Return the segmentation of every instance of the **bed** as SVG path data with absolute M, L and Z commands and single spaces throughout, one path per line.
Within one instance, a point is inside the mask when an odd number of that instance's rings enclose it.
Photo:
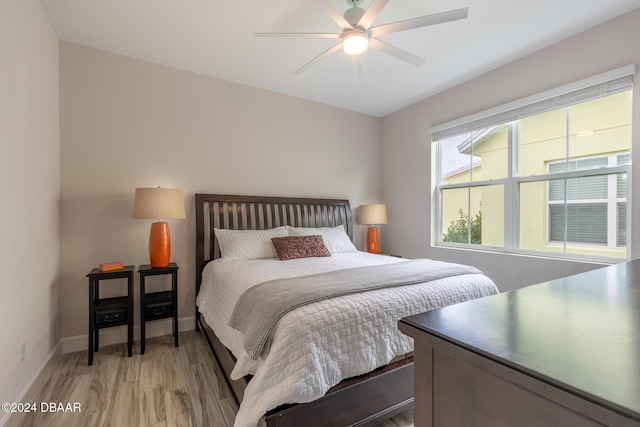
M 267 335 L 269 346 L 252 353 L 247 345 L 247 335 L 229 326 L 247 292 L 265 284 L 295 286 L 313 292 L 312 282 L 321 279 L 331 281 L 339 275 L 366 272 L 377 276 L 421 262 L 359 252 L 353 245 L 353 225 L 348 200 L 215 195 L 196 194 L 196 329 L 203 331 L 239 407 L 235 426 L 242 427 L 260 424 L 271 426 L 323 425 L 327 426 L 372 425 L 413 408 L 413 372 L 412 341 L 396 329 L 400 317 L 498 292 L 492 281 L 476 270 L 458 272 L 452 277 L 436 277 L 428 282 L 415 281 L 412 285 L 367 289 L 374 281 L 361 279 L 364 292 L 352 291 L 321 299 L 285 312 Z M 240 235 L 279 236 L 321 234 L 330 256 L 301 258 L 282 261 L 277 257 L 255 257 L 230 249 L 225 230 L 255 230 Z M 217 236 L 221 238 L 226 251 L 222 254 Z M 353 287 L 357 289 L 358 280 L 348 276 L 344 281 L 354 280 Z

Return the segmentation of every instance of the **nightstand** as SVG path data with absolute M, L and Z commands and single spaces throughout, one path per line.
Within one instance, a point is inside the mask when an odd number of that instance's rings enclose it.
M 148 264 L 140 266 L 138 270 L 140 277 L 140 317 L 141 339 L 141 354 L 145 353 L 145 344 L 146 322 L 166 318 L 173 318 L 173 331 L 175 347 L 178 347 L 178 320 L 177 297 L 177 274 L 179 268 L 176 263 L 171 263 L 166 267 L 155 268 Z M 167 275 L 171 275 L 171 290 L 159 292 L 146 293 L 146 278 L 150 276 Z
M 127 325 L 128 329 L 128 356 L 132 357 L 133 337 L 133 286 L 135 266 L 131 265 L 118 270 L 108 271 L 101 271 L 97 268 L 92 269 L 87 275 L 89 279 L 89 331 L 88 354 L 88 365 L 91 366 L 93 362 L 93 352 L 98 352 L 99 346 L 99 330 L 105 328 L 117 326 Z M 108 298 L 100 298 L 100 281 L 112 279 L 127 279 L 127 295 L 123 296 Z

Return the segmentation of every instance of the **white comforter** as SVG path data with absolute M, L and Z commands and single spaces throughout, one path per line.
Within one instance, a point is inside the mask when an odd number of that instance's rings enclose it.
M 284 261 L 276 259 L 221 261 L 210 262 L 204 270 L 200 292 L 197 298 L 199 309 L 222 343 L 231 350 L 238 360 L 232 373 L 234 380 L 250 374 L 254 376 L 249 383 L 235 420 L 235 427 L 254 427 L 265 412 L 283 404 L 308 402 L 323 396 L 327 390 L 344 379 L 366 373 L 388 363 L 395 357 L 411 352 L 413 348 L 413 341 L 398 330 L 397 323 L 400 318 L 455 303 L 497 293 L 497 289 L 491 280 L 479 273 L 442 279 L 427 283 L 383 289 L 325 300 L 302 307 L 286 314 L 275 329 L 269 355 L 263 360 L 254 361 L 243 351 L 243 335 L 227 325 L 236 302 L 242 293 L 251 286 L 268 280 L 320 273 L 339 269 L 399 262 L 403 259 L 360 252 L 334 254 L 326 258 L 307 258 Z

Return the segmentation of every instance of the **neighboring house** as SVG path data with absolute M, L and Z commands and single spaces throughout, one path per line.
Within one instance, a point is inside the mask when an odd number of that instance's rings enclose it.
M 631 91 L 624 92 L 562 108 L 473 132 L 460 136 L 439 141 L 445 145 L 456 145 L 456 152 L 443 150 L 443 164 L 462 160 L 468 165 L 442 174 L 442 184 L 496 180 L 508 177 L 508 136 L 511 131 L 517 139 L 514 166 L 516 176 L 537 176 L 568 171 L 577 171 L 626 165 L 630 164 L 632 106 Z M 593 256 L 626 258 L 627 173 L 621 173 L 567 179 L 566 190 L 567 239 L 568 252 Z M 563 179 L 521 183 L 519 193 L 519 248 L 537 251 L 553 252 L 562 250 L 565 237 L 565 185 Z M 460 219 L 460 209 L 465 218 L 473 220 L 482 210 L 482 245 L 500 247 L 504 245 L 504 185 L 444 190 L 442 201 L 442 231 Z

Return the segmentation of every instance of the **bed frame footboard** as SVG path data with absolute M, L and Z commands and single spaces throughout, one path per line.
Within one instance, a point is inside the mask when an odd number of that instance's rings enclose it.
M 267 427 L 295 427 L 319 424 L 328 427 L 363 426 L 372 426 L 403 412 L 413 409 L 414 401 L 414 370 L 413 357 L 408 357 L 358 377 L 347 379 L 332 388 L 322 397 L 310 403 L 284 405 L 268 412 L 262 419 Z M 220 342 L 199 313 L 198 320 L 200 327 L 214 353 L 217 362 L 227 385 L 238 405 L 242 400 L 244 392 L 250 378 L 231 380 L 230 375 L 236 359 Z

